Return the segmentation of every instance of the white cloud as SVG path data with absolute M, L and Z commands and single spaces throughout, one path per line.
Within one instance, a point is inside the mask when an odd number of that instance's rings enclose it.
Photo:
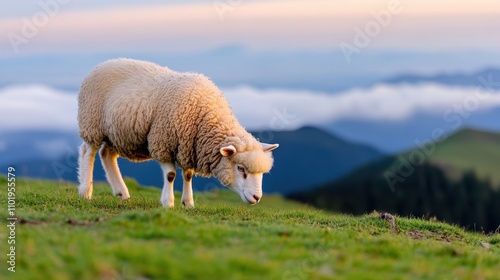
M 32 85 L 28 86 L 14 86 L 0 89 L 0 131 L 11 130 L 24 130 L 31 129 L 54 130 L 77 130 L 77 101 L 76 94 L 70 93 L 39 85 Z
M 304 90 L 298 91 L 275 89 L 262 90 L 246 86 L 222 89 L 228 99 L 235 114 L 243 125 L 249 129 L 292 129 L 307 125 L 313 125 L 328 122 L 353 119 L 362 120 L 391 121 L 402 121 L 420 112 L 441 115 L 447 110 L 454 110 L 454 105 L 464 106 L 465 111 L 486 110 L 500 106 L 500 94 L 477 97 L 475 88 L 448 87 L 432 84 L 420 85 L 379 85 L 372 88 L 351 90 L 335 94 L 322 93 Z M 32 86 L 19 86 L 0 89 L 0 131 L 11 130 L 44 129 L 74 131 L 78 130 L 77 119 L 77 94 L 64 92 L 43 86 L 34 85 Z M 51 147 L 62 145 L 64 143 L 52 143 Z
M 260 90 L 249 87 L 228 88 L 224 91 L 235 113 L 242 123 L 250 129 L 283 128 L 289 129 L 297 128 L 306 124 L 317 124 L 348 119 L 388 121 L 401 121 L 419 112 L 425 112 L 435 114 L 441 114 L 452 108 L 456 104 L 467 107 L 471 111 L 489 109 L 500 105 L 500 94 L 494 94 L 484 98 L 477 98 L 475 94 L 477 89 L 469 88 L 449 87 L 431 84 L 424 84 L 420 85 L 379 85 L 372 88 L 351 90 L 337 94 L 331 94 L 306 91 L 274 90 Z M 283 118 L 283 110 L 291 117 Z M 474 101 L 478 103 L 476 109 Z

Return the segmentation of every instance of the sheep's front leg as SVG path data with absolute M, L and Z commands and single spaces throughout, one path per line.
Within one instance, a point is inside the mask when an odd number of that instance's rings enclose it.
M 186 169 L 188 170 L 183 170 L 183 185 L 182 200 L 182 204 L 187 208 L 193 208 L 194 206 L 193 194 L 192 187 L 192 178 L 194 173 L 193 169 Z
M 160 201 L 164 207 L 174 207 L 174 195 L 173 186 L 176 173 L 175 165 L 172 163 L 160 163 L 163 172 L 164 178 L 164 184 L 162 192 Z
M 91 199 L 93 190 L 93 170 L 94 166 L 95 158 L 98 148 L 95 148 L 88 144 L 84 142 L 80 147 L 79 156 L 78 177 L 80 185 L 79 186 L 79 192 L 80 196 L 87 199 Z

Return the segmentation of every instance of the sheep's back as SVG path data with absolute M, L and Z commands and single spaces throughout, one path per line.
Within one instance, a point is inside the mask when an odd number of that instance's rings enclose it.
M 155 80 L 158 75 L 167 75 L 176 73 L 170 70 L 151 63 L 124 59 L 118 59 L 105 62 L 96 67 L 83 82 L 79 96 L 79 108 L 78 117 L 80 129 L 80 135 L 84 141 L 96 147 L 105 142 L 113 146 L 120 155 L 135 160 L 149 159 L 146 137 L 157 105 L 158 92 Z

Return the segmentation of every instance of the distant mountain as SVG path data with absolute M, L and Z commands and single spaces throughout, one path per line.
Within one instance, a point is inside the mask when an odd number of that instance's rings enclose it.
M 82 142 L 77 133 L 54 131 L 10 131 L 8 132 L 0 132 L 0 166 L 2 166 L 19 162 L 26 162 L 34 160 L 54 160 L 60 158 L 73 151 L 76 151 L 77 145 Z
M 413 167 L 417 165 L 422 160 L 442 169 L 450 179 L 456 179 L 461 177 L 464 172 L 474 172 L 481 179 L 490 181 L 495 188 L 500 186 L 500 173 L 498 172 L 500 165 L 500 134 L 493 132 L 483 131 L 467 128 L 459 131 L 444 138 L 441 143 L 437 142 L 431 145 L 423 141 L 420 146 L 397 155 L 388 156 L 376 161 L 370 163 L 355 170 L 342 178 L 342 181 L 348 181 L 363 180 L 370 177 L 377 176 L 386 172 L 399 173 L 398 168 L 404 169 L 408 164 Z
M 271 173 L 264 176 L 264 192 L 271 193 L 277 192 L 286 193 L 307 189 L 311 186 L 327 182 L 339 178 L 355 168 L 379 158 L 383 155 L 369 146 L 351 143 L 316 128 L 310 127 L 306 127 L 293 131 L 268 131 L 252 132 L 256 137 L 265 142 L 279 143 L 280 147 L 273 152 L 275 163 Z M 26 150 L 35 151 L 31 157 L 18 159 L 16 153 L 8 154 L 9 149 L 5 149 L 5 160 L 0 165 L 5 171 L 4 165 L 13 164 L 19 168 L 19 175 L 24 176 L 77 181 L 77 143 L 70 148 L 60 144 L 61 151 L 57 158 L 49 158 L 42 156 L 41 151 L 31 146 L 44 146 L 44 142 L 31 132 L 30 137 L 33 143 L 23 142 Z M 163 183 L 163 177 L 157 162 L 133 163 L 125 159 L 119 159 L 119 164 L 123 175 L 134 178 L 143 185 L 150 185 L 161 187 Z M 194 187 L 199 190 L 206 190 L 219 186 L 218 181 L 212 178 L 208 179 L 195 177 Z M 94 170 L 95 180 L 105 180 L 104 172 L 97 156 Z M 76 136 L 68 133 L 66 142 L 48 137 L 49 142 L 69 143 Z M 176 182 L 176 188 L 181 188 L 182 182 L 179 175 Z
M 436 216 L 440 219 L 466 226 L 480 225 L 486 230 L 495 230 L 500 224 L 500 175 L 497 170 L 500 165 L 500 134 L 470 129 L 464 129 L 446 138 L 439 143 L 425 145 L 398 155 L 389 156 L 360 167 L 340 179 L 319 186 L 313 190 L 292 194 L 288 197 L 320 207 L 355 214 L 360 214 L 373 211 L 390 211 L 401 215 Z
M 381 153 L 370 146 L 352 143 L 319 129 L 311 127 L 306 127 L 293 131 L 284 131 L 274 132 L 270 131 L 254 132 L 254 136 L 264 142 L 280 143 L 280 147 L 273 151 L 275 162 L 270 174 L 265 176 L 265 181 L 266 191 L 271 192 L 288 193 L 303 189 L 338 178 L 357 167 L 372 161 L 381 157 Z
M 481 131 L 468 128 L 460 131 L 448 137 L 444 142 L 437 145 L 435 151 L 430 155 L 429 160 L 433 163 L 445 169 L 449 169 L 448 175 L 453 176 L 452 178 L 457 178 L 456 174 L 452 174 L 451 170 L 454 169 L 461 172 L 472 171 L 481 179 L 490 181 L 496 187 L 500 187 L 500 133 Z
M 500 69 L 496 68 L 489 68 L 470 74 L 457 73 L 453 74 L 440 74 L 432 76 L 426 76 L 410 74 L 406 74 L 397 76 L 384 80 L 383 83 L 394 84 L 409 83 L 407 84 L 430 83 L 434 83 L 452 86 L 472 87 L 483 86 L 483 81 L 479 79 L 481 77 L 487 81 L 494 81 L 491 84 L 491 88 L 496 89 L 500 89 Z M 491 80 L 488 78 L 491 77 Z
M 0 57 L 0 85 L 5 86 L 15 84 L 39 83 L 57 88 L 76 92 L 84 77 L 98 64 L 106 60 L 119 57 L 125 57 L 151 61 L 178 71 L 188 71 L 202 73 L 209 77 L 221 88 L 236 87 L 243 85 L 251 85 L 255 87 L 263 88 L 303 89 L 332 92 L 338 92 L 361 84 L 366 85 L 383 77 L 378 66 L 372 71 L 367 71 L 369 61 L 377 60 L 377 56 L 365 57 L 363 62 L 366 66 L 362 68 L 363 74 L 360 79 L 358 67 L 354 64 L 346 65 L 344 56 L 341 51 L 308 52 L 254 51 L 236 46 L 223 46 L 213 50 L 197 52 L 147 53 L 121 53 L 83 54 L 52 54 Z M 332 65 L 342 65 L 342 67 L 332 67 Z M 437 66 L 436 59 L 431 62 Z M 379 65 L 376 61 L 372 65 Z

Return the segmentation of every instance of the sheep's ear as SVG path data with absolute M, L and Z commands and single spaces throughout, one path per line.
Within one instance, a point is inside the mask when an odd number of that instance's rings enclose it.
M 262 147 L 263 147 L 263 151 L 266 152 L 271 151 L 279 147 L 279 144 L 273 144 L 261 143 Z
M 232 145 L 228 145 L 230 146 L 222 147 L 220 150 L 220 152 L 223 156 L 230 157 L 236 154 L 236 148 Z

